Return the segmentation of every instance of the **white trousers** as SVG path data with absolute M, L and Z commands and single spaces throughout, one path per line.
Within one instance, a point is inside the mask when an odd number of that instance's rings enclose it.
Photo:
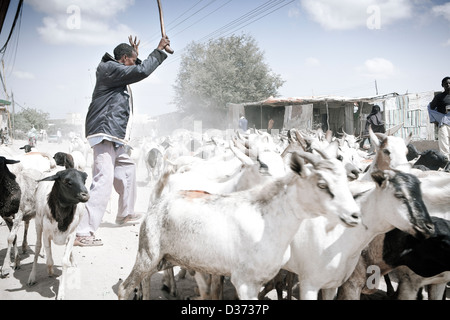
M 444 124 L 440 127 L 438 131 L 438 135 L 439 151 L 446 155 L 449 160 L 450 158 L 450 145 L 449 141 L 450 137 L 450 126 Z
M 124 147 L 115 148 L 114 143 L 105 140 L 101 143 L 93 146 L 94 160 L 92 171 L 92 182 L 89 193 L 90 198 L 86 205 L 86 211 L 77 229 L 77 236 L 88 236 L 93 235 L 100 225 L 110 199 L 113 187 L 119 195 L 117 218 L 123 218 L 130 214 L 134 214 L 134 208 L 137 194 L 136 179 L 136 166 L 134 162 L 125 151 Z

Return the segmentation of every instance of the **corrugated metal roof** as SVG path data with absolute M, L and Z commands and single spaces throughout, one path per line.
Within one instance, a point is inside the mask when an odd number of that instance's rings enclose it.
M 332 95 L 324 96 L 298 97 L 285 97 L 277 98 L 271 97 L 263 101 L 255 102 L 242 103 L 242 105 L 247 106 L 256 106 L 260 105 L 271 106 L 280 106 L 295 105 L 326 101 L 335 102 L 354 102 L 369 101 L 378 100 L 395 96 L 399 95 L 396 93 L 391 93 L 389 94 L 376 96 L 358 97 L 353 97 L 331 96 Z

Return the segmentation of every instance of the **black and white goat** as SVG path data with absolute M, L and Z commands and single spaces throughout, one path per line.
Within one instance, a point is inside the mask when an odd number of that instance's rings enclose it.
M 19 148 L 20 150 L 24 150 L 25 153 L 30 153 L 34 147 L 34 146 L 29 145 L 25 145 L 25 146 Z
M 36 267 L 43 240 L 47 258 L 47 266 L 49 275 L 53 276 L 53 261 L 51 249 L 51 241 L 58 245 L 65 245 L 65 250 L 62 262 L 62 276 L 60 281 L 57 299 L 59 300 L 64 299 L 65 291 L 66 274 L 68 267 L 73 266 L 74 262 L 72 253 L 73 245 L 76 235 L 76 229 L 84 212 L 85 204 L 89 199 L 89 195 L 85 185 L 87 174 L 75 169 L 67 169 L 40 180 L 36 192 L 36 228 L 37 236 L 35 254 L 33 265 L 28 281 L 28 285 L 32 285 L 36 283 Z
M 394 270 L 400 281 L 397 289 L 396 298 L 402 300 L 408 300 L 415 299 L 420 288 L 426 285 L 432 285 L 439 289 L 429 295 L 429 299 L 441 299 L 446 284 L 450 279 L 450 221 L 437 217 L 432 217 L 435 228 L 435 234 L 427 239 L 421 237 L 417 238 L 399 230 L 395 229 L 385 234 L 378 235 L 363 252 L 353 273 L 339 289 L 338 299 L 354 300 L 359 299 L 361 293 L 371 294 L 377 286 L 369 287 L 374 284 L 370 278 L 374 278 L 368 270 L 372 266 L 377 266 L 379 270 L 378 276 L 383 276 Z
M 9 168 L 6 166 L 9 164 L 15 164 L 19 163 L 19 161 L 7 159 L 4 157 L 0 156 L 0 216 L 4 219 L 9 227 L 9 218 L 13 216 L 19 210 L 21 191 L 19 185 L 16 180 L 16 175 L 10 172 Z
M 15 174 L 15 180 L 20 189 L 20 203 L 17 213 L 6 218 L 7 223 L 10 230 L 8 238 L 8 247 L 1 273 L 2 277 L 7 277 L 11 272 L 11 268 L 18 269 L 20 266 L 20 258 L 17 245 L 17 234 L 23 221 L 24 223 L 24 231 L 22 245 L 22 251 L 26 252 L 28 243 L 27 242 L 27 235 L 30 221 L 36 216 L 35 203 L 35 192 L 37 184 L 37 180 L 41 177 L 42 173 L 38 170 L 29 168 L 23 168 Z M 14 263 L 11 265 L 11 251 L 14 247 Z M 18 163 L 18 161 L 9 161 L 12 163 Z M 17 193 L 13 195 L 17 198 Z M 2 192 L 3 196 L 7 194 Z M 2 182 L 2 186 L 5 187 L 5 186 Z
M 16 176 L 8 170 L 7 164 L 14 164 L 19 163 L 19 161 L 11 160 L 4 157 L 0 156 L 0 215 L 6 223 L 10 231 L 11 230 L 15 214 L 18 212 L 20 203 L 21 194 L 21 190 L 19 185 L 16 180 Z M 5 276 L 4 272 L 9 273 L 5 271 L 9 269 L 9 255 L 5 260 L 2 270 L 2 276 Z

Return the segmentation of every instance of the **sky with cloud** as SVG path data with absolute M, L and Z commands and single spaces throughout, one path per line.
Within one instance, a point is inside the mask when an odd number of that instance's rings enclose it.
M 203 43 L 222 36 L 245 34 L 253 36 L 264 53 L 265 61 L 275 73 L 280 75 L 286 82 L 279 92 L 280 96 L 295 97 L 316 95 L 366 96 L 375 94 L 375 80 L 380 94 L 441 90 L 440 82 L 443 77 L 450 75 L 450 1 L 425 0 L 227 0 L 162 0 L 167 34 L 175 51 L 148 79 L 132 86 L 137 112 L 153 116 L 175 111 L 173 89 L 184 49 L 193 41 Z M 0 56 L 3 60 L 2 68 L 8 96 L 13 94 L 19 108 L 34 108 L 50 113 L 52 118 L 64 118 L 68 112 L 86 114 L 95 82 L 95 70 L 105 52 L 111 53 L 116 45 L 127 41 L 128 35 L 134 35 L 141 39 L 140 58 L 145 58 L 157 45 L 161 35 L 156 1 L 131 0 L 25 0 L 20 24 L 10 41 L 6 53 Z M 0 46 L 5 42 L 18 0 L 12 0 L 5 25 L 0 38 Z M 7 98 L 2 87 L 0 98 Z

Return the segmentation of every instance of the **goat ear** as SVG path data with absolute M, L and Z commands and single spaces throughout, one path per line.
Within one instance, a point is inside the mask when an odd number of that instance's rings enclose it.
M 38 182 L 51 181 L 55 181 L 59 179 L 60 177 L 60 172 L 57 172 L 55 175 L 47 177 L 37 181 Z
M 260 166 L 259 172 L 264 175 L 270 174 L 269 173 L 269 168 L 267 164 L 262 161 L 261 160 L 258 156 L 257 158 L 257 162 L 261 165 Z
M 338 154 L 339 145 L 339 141 L 335 140 L 331 142 L 330 142 L 328 146 L 324 149 L 324 151 L 329 157 L 327 158 L 336 158 Z
M 405 140 L 405 144 L 408 145 L 410 142 L 412 138 L 413 133 L 411 131 L 408 136 L 407 136 Z
M 53 175 L 37 181 L 37 182 L 52 181 L 56 181 L 59 177 L 57 175 Z
M 72 155 L 68 154 L 67 154 L 65 158 L 65 164 L 64 162 L 66 169 L 73 168 L 74 168 L 74 161 Z
M 12 160 L 6 159 L 5 162 L 7 164 L 16 164 L 21 162 L 18 160 Z
M 297 152 L 292 152 L 291 157 L 290 167 L 292 171 L 303 177 L 306 175 L 306 168 L 304 160 Z
M 295 151 L 291 155 L 290 167 L 292 171 L 293 171 L 299 174 L 302 170 L 302 166 L 305 165 L 302 163 L 303 161 L 298 155 Z
M 384 171 L 379 170 L 375 170 L 375 171 L 371 173 L 372 180 L 376 183 L 381 187 L 384 183 L 385 182 L 387 177 L 386 176 Z
M 383 170 L 385 171 L 379 170 L 375 170 L 371 175 L 372 178 L 380 187 L 385 188 L 388 184 L 391 178 L 393 178 L 395 174 L 395 172 L 391 170 Z

